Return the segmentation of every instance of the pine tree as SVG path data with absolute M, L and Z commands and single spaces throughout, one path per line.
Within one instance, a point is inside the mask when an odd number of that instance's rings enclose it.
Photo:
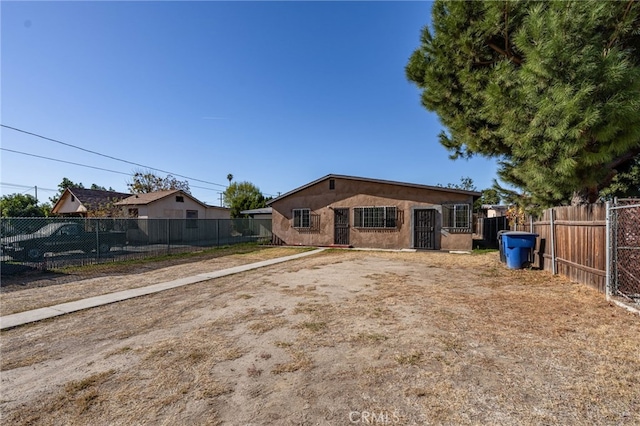
M 540 206 L 597 201 L 599 191 L 609 186 L 620 168 L 628 166 L 640 152 L 640 3 L 636 0 L 622 2 L 578 1 L 479 1 L 463 2 L 436 0 L 432 12 L 433 30 L 424 27 L 420 47 L 413 53 L 406 68 L 407 77 L 422 89 L 422 105 L 437 113 L 448 131 L 440 134 L 440 143 L 450 150 L 452 158 L 480 155 L 499 159 L 499 178 L 523 190 L 529 203 Z

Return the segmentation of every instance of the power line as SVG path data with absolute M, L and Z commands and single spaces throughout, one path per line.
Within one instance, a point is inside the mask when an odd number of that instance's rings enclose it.
M 47 188 L 43 188 L 35 186 L 31 186 L 16 184 L 1 182 L 0 183 L 0 187 L 5 188 L 15 188 L 19 190 L 22 190 L 22 194 L 29 192 L 30 192 L 36 189 L 41 190 L 47 192 L 57 192 L 57 190 Z
M 28 153 L 10 149 L 4 148 L 0 148 L 0 150 L 43 159 L 74 165 L 113 173 L 129 176 L 133 176 L 133 174 L 103 168 L 94 166 L 90 166 L 65 160 L 62 160 L 44 156 Z M 195 188 L 212 191 L 216 191 L 219 189 L 209 188 L 203 187 L 190 185 L 191 188 Z M 13 185 L 22 188 L 34 188 L 20 185 Z
M 17 188 L 23 189 L 27 188 L 29 189 L 34 187 L 32 186 L 23 185 L 8 183 L 0 182 L 0 186 L 3 186 Z
M 226 188 L 228 186 L 194 178 L 156 168 L 125 160 L 104 154 L 84 148 L 71 144 L 47 137 L 27 131 L 2 124 L 0 126 L 12 130 L 33 136 L 46 140 L 70 147 L 96 155 L 111 159 L 144 168 L 155 170 L 175 176 L 195 181 Z M 121 171 L 116 173 L 122 173 Z
M 160 169 L 121 159 L 94 151 L 71 144 L 13 127 L 2 124 L 0 124 L 1 127 L 19 132 L 70 147 L 100 156 L 129 164 L 153 170 L 194 181 L 205 183 L 211 185 L 222 187 L 226 189 L 228 185 L 219 184 L 198 179 L 167 171 Z M 77 163 L 37 155 L 8 149 L 6 148 L 0 148 L 5 151 L 12 152 L 24 155 L 70 164 L 93 169 L 99 170 L 130 176 L 135 175 L 132 173 L 126 173 L 93 166 L 89 166 Z M 215 191 L 216 189 L 190 185 L 191 188 L 203 189 L 204 190 Z M 263 195 L 270 196 L 275 196 L 272 194 L 263 193 Z
M 5 151 L 11 152 L 23 155 L 54 161 L 83 167 L 115 173 L 129 176 L 132 174 L 112 170 L 98 167 L 94 166 L 90 166 L 78 163 L 42 156 L 4 148 L 0 148 L 0 150 Z

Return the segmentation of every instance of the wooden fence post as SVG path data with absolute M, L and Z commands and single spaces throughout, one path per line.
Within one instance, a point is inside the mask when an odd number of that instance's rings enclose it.
M 550 210 L 550 227 L 551 249 L 551 255 L 552 269 L 552 273 L 554 276 L 557 272 L 556 266 L 555 247 L 555 243 L 554 220 L 554 210 L 552 207 Z

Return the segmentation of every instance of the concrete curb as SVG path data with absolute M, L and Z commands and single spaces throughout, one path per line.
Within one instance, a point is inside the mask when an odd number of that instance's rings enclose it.
M 267 260 L 202 274 L 153 285 L 96 296 L 75 301 L 8 315 L 0 317 L 0 330 L 4 330 L 66 314 L 122 301 L 200 282 L 231 275 L 280 263 L 308 256 L 322 252 L 324 248 L 283 257 Z

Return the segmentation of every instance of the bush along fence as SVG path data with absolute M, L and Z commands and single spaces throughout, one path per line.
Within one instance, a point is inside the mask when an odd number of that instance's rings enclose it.
M 134 218 L 2 218 L 0 221 L 3 274 L 9 269 L 8 265 L 19 263 L 27 265 L 32 268 L 51 269 L 67 266 L 108 262 L 117 260 L 141 258 L 163 254 L 201 250 L 205 248 L 236 244 L 246 242 L 271 242 L 271 219 L 158 219 Z
M 582 206 L 555 207 L 544 211 L 540 218 L 530 218 L 515 226 L 516 230 L 538 233 L 532 266 L 558 274 L 564 275 L 573 281 L 588 285 L 609 296 L 625 298 L 636 303 L 640 303 L 640 200 L 625 199 L 607 203 Z

